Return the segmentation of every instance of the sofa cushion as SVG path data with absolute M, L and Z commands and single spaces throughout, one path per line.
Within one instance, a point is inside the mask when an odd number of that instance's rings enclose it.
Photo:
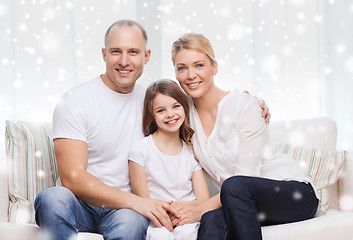
M 8 173 L 8 192 L 10 201 L 8 218 L 8 222 L 34 223 L 34 211 L 33 206 L 35 198 L 39 192 L 46 188 L 54 186 L 58 176 L 52 138 L 52 129 L 51 124 L 36 124 L 28 122 L 18 122 L 6 121 L 5 141 L 6 146 Z
M 352 239 L 353 233 L 353 213 L 343 212 L 333 209 L 329 209 L 326 214 L 318 217 L 313 218 L 308 220 L 285 224 L 282 224 L 262 227 L 263 240 L 335 240 L 333 239 L 342 240 L 347 240 Z
M 346 152 L 341 152 L 327 151 L 315 148 L 293 146 L 289 144 L 281 144 L 281 152 L 290 155 L 294 160 L 299 162 L 300 166 L 304 168 L 307 174 L 310 178 L 319 196 L 321 205 L 323 210 L 327 210 L 329 203 L 329 196 L 327 187 L 337 181 L 342 171 L 344 164 Z
M 34 224 L 18 223 L 1 223 L 0 221 L 0 236 L 2 240 L 24 240 L 22 239 L 29 240 L 51 239 L 53 239 L 48 236 L 47 238 L 43 237 L 43 235 L 41 239 L 39 232 L 40 234 L 39 228 L 38 226 Z M 99 234 L 93 233 L 83 232 L 79 232 L 76 240 L 103 240 L 103 236 Z

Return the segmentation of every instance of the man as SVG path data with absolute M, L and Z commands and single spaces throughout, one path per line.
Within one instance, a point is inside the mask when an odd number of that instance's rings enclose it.
M 143 137 L 142 126 L 142 113 L 145 90 L 140 86 L 136 82 L 143 72 L 144 66 L 149 60 L 152 51 L 146 49 L 147 41 L 147 34 L 141 25 L 131 20 L 120 20 L 109 27 L 105 35 L 105 46 L 102 50 L 103 59 L 106 63 L 106 72 L 101 76 L 73 88 L 64 95 L 57 105 L 53 115 L 54 138 L 54 145 L 60 179 L 58 186 L 42 191 L 35 200 L 36 222 L 41 228 L 41 232 L 51 235 L 52 239 L 75 239 L 77 232 L 95 232 L 103 235 L 105 239 L 145 239 L 149 219 L 158 226 L 164 226 L 172 232 L 173 227 L 167 212 L 179 217 L 179 213 L 167 203 L 158 200 L 141 198 L 131 193 L 128 168 L 128 151 L 132 142 Z M 269 111 L 266 107 L 265 113 Z
M 142 109 L 145 90 L 136 83 L 150 57 L 151 51 L 146 49 L 147 40 L 146 31 L 137 23 L 126 19 L 115 23 L 107 30 L 105 38 L 105 47 L 102 51 L 104 60 L 106 64 L 106 71 L 103 75 L 74 88 L 64 95 L 56 107 L 53 118 L 54 136 L 54 145 L 61 185 L 41 192 L 36 199 L 35 206 L 37 224 L 52 235 L 53 239 L 69 239 L 76 235 L 77 231 L 101 233 L 105 239 L 144 239 L 146 229 L 148 225 L 147 217 L 158 226 L 164 226 L 172 231 L 173 227 L 166 211 L 179 215 L 168 203 L 150 199 L 143 199 L 131 193 L 131 189 L 129 185 L 129 177 L 127 155 L 131 143 L 137 139 L 143 137 L 142 128 Z

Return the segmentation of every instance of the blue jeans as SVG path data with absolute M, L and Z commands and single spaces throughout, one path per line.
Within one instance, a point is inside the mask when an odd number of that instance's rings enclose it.
M 35 216 L 36 222 L 41 229 L 41 239 L 65 240 L 72 239 L 76 239 L 78 232 L 90 232 L 102 234 L 106 240 L 113 240 L 117 239 L 132 240 L 145 239 L 149 221 L 141 215 L 129 209 L 107 209 L 95 207 L 87 204 L 77 199 L 73 193 L 65 187 L 58 186 L 44 190 L 38 194 L 34 204 L 35 210 Z
M 220 199 L 221 197 L 222 208 L 205 213 L 202 217 L 198 235 L 198 240 L 222 240 L 226 239 L 237 240 L 262 240 L 261 226 L 289 223 L 309 219 L 315 215 L 318 205 L 318 200 L 311 185 L 296 181 L 279 181 L 255 177 L 235 176 L 226 180 L 222 185 Z

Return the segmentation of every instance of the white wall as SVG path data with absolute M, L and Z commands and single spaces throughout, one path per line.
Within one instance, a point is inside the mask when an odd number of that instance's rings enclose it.
M 39 121 L 51 121 L 51 115 L 58 98 L 69 88 L 104 72 L 104 63 L 101 56 L 101 48 L 103 44 L 104 32 L 111 23 L 119 19 L 126 18 L 137 20 L 145 26 L 150 38 L 149 46 L 152 50 L 152 57 L 140 82 L 146 86 L 150 82 L 162 77 L 174 78 L 173 69 L 170 59 L 170 48 L 173 41 L 182 34 L 190 31 L 203 33 L 213 44 L 220 67 L 216 80 L 218 85 L 224 89 L 247 89 L 253 94 L 263 97 L 270 107 L 273 121 L 288 119 L 328 116 L 334 118 L 338 124 L 340 147 L 353 149 L 353 113 L 352 100 L 353 51 L 352 47 L 353 3 L 348 0 L 251 0 L 223 1 L 183 0 L 179 1 L 165 0 L 142 1 L 114 0 L 97 1 L 93 0 L 0 0 L 0 133 L 2 137 L 5 119 Z M 0 146 L 2 150 L 5 142 L 1 136 Z

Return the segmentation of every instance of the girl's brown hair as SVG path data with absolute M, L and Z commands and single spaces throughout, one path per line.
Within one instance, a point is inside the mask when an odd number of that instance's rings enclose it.
M 143 117 L 143 131 L 145 136 L 152 134 L 157 130 L 157 125 L 155 121 L 153 110 L 153 101 L 158 94 L 162 94 L 173 98 L 179 103 L 183 106 L 185 113 L 185 118 L 184 122 L 180 128 L 179 136 L 187 145 L 192 147 L 191 139 L 195 131 L 191 128 L 189 120 L 189 107 L 188 100 L 183 90 L 179 87 L 177 83 L 171 80 L 167 79 L 163 79 L 150 84 L 146 91 L 144 102 Z

